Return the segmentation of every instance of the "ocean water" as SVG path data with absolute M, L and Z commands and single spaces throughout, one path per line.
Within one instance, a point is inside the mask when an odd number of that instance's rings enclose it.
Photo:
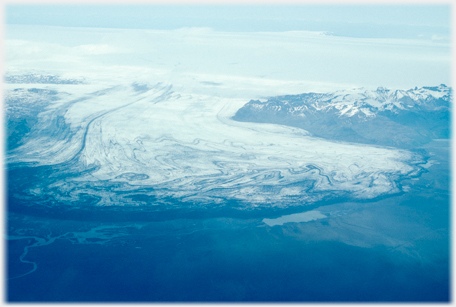
M 450 298 L 450 278 L 449 231 L 450 227 L 449 154 L 449 140 L 439 140 L 426 145 L 422 150 L 432 154 L 433 164 L 416 180 L 403 180 L 401 186 L 408 186 L 408 192 L 366 201 L 342 199 L 295 207 L 291 210 L 268 210 L 263 208 L 252 211 L 222 209 L 211 211 L 160 210 L 147 212 L 139 208 L 109 210 L 91 209 L 91 198 L 87 196 L 87 206 L 72 210 L 62 206 L 57 207 L 47 203 L 47 198 L 21 199 L 21 191 L 28 189 L 29 180 L 44 180 L 54 172 L 51 168 L 26 166 L 9 170 L 8 184 L 6 290 L 7 302 L 448 302 Z M 265 223 L 273 219 L 281 223 Z M 41 204 L 33 206 L 31 201 Z

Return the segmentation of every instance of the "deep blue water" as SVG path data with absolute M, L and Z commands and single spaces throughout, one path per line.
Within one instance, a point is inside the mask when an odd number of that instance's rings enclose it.
M 110 246 L 94 244 L 72 244 L 67 240 L 59 240 L 48 247 L 34 249 L 28 258 L 39 262 L 39 271 L 11 281 L 8 292 L 10 301 L 215 301 L 433 301 L 448 301 L 448 275 L 443 272 L 434 280 L 432 268 L 422 268 L 420 263 L 381 247 L 370 249 L 355 247 L 336 242 L 307 243 L 281 237 L 273 239 L 262 231 L 226 231 L 215 230 L 203 234 L 155 239 L 149 238 L 136 239 L 136 244 L 122 244 Z
M 328 218 L 304 223 L 292 223 L 271 227 L 262 222 L 263 218 L 290 214 L 287 210 L 249 213 L 226 211 L 158 213 L 138 211 L 132 212 L 93 210 L 70 210 L 46 206 L 47 198 L 18 200 L 17 195 L 28 186 L 27 180 L 17 180 L 23 173 L 11 171 L 8 190 L 8 225 L 6 287 L 7 301 L 14 302 L 220 302 L 448 302 L 450 298 L 449 211 L 449 142 L 434 142 L 423 149 L 433 153 L 440 163 L 433 166 L 417 180 L 403 181 L 411 187 L 408 193 L 366 202 L 333 201 L 295 209 L 301 212 L 317 208 L 331 213 Z M 37 169 L 30 166 L 21 170 L 30 181 L 41 179 L 53 169 L 44 169 L 38 174 Z

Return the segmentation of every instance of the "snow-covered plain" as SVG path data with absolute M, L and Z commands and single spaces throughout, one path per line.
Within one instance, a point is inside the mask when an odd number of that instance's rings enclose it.
M 93 29 L 63 29 L 56 27 L 40 27 L 48 36 L 44 36 L 35 28 L 15 26 L 7 29 L 7 73 L 14 75 L 33 73 L 51 74 L 84 80 L 85 84 L 6 84 L 7 92 L 17 88 L 42 88 L 58 91 L 58 98 L 40 113 L 38 123 L 25 144 L 10 152 L 6 158 L 9 163 L 36 162 L 40 165 L 63 165 L 71 161 L 77 164 L 80 176 L 56 180 L 49 186 L 36 189 L 30 193 L 51 193 L 59 200 L 76 203 L 82 193 L 100 197 L 99 205 L 152 205 L 172 199 L 210 206 L 232 200 L 241 201 L 244 207 L 302 205 L 333 196 L 349 196 L 359 200 L 402 191 L 398 181 L 404 176 L 416 176 L 426 161 L 409 151 L 363 145 L 332 142 L 309 136 L 305 130 L 270 124 L 243 123 L 230 120 L 236 111 L 250 100 L 273 95 L 344 88 L 348 85 L 335 78 L 323 83 L 322 76 L 306 79 L 300 68 L 302 56 L 315 56 L 329 45 L 338 45 L 347 56 L 352 47 L 367 56 L 372 48 L 391 46 L 379 40 L 359 41 L 353 39 L 333 38 L 317 33 L 298 32 L 272 33 L 220 33 L 207 29 L 187 29 L 167 31 Z M 443 46 L 413 42 L 397 41 L 393 48 L 399 59 L 413 46 L 418 48 L 411 60 L 437 63 L 447 61 Z M 142 194 L 154 197 L 154 201 L 134 201 L 108 186 L 123 182 L 121 190 L 131 193 L 140 190 Z M 392 54 L 379 51 L 372 56 L 385 60 Z M 436 58 L 423 52 L 434 47 Z M 59 124 L 55 119 L 61 116 L 66 125 Z M 370 58 L 368 63 L 379 64 Z M 322 57 L 332 57 L 324 52 Z M 101 183 L 108 188 L 98 188 Z M 349 83 L 356 80 L 347 77 Z

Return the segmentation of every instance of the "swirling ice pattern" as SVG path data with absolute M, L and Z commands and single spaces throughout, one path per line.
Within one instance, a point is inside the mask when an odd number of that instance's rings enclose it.
M 87 94 L 74 92 L 62 97 L 39 116 L 41 120 L 26 144 L 18 148 L 9 155 L 9 162 L 37 162 L 41 165 L 59 165 L 60 169 L 69 168 L 80 175 L 56 180 L 46 188 L 34 189 L 33 194 L 48 193 L 63 201 L 76 203 L 82 193 L 99 197 L 98 205 L 153 205 L 175 199 L 201 205 L 214 205 L 230 201 L 239 201 L 246 208 L 261 206 L 276 206 L 281 207 L 309 203 L 331 196 L 349 196 L 361 199 L 369 199 L 380 195 L 400 192 L 398 181 L 402 176 L 413 176 L 419 172 L 420 157 L 407 151 L 360 145 L 331 142 L 309 136 L 302 130 L 278 125 L 237 122 L 229 119 L 245 101 L 199 95 L 182 95 L 172 91 L 172 87 L 158 84 L 138 92 L 131 86 L 117 86 Z M 48 120 L 57 117 L 64 119 L 64 124 Z M 139 194 L 147 197 L 135 200 L 133 196 Z

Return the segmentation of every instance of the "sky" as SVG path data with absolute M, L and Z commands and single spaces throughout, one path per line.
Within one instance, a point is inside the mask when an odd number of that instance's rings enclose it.
M 6 24 L 46 25 L 80 27 L 127 28 L 142 29 L 175 29 L 183 27 L 209 27 L 219 31 L 291 31 L 295 30 L 318 31 L 327 31 L 339 36 L 389 38 L 429 38 L 435 36 L 448 38 L 450 34 L 450 6 L 445 4 L 435 5 L 424 4 L 416 5 L 365 5 L 360 4 L 354 5 L 331 4 L 319 5 L 225 5 L 127 5 L 123 4 L 109 5 L 52 5 L 6 5 Z

